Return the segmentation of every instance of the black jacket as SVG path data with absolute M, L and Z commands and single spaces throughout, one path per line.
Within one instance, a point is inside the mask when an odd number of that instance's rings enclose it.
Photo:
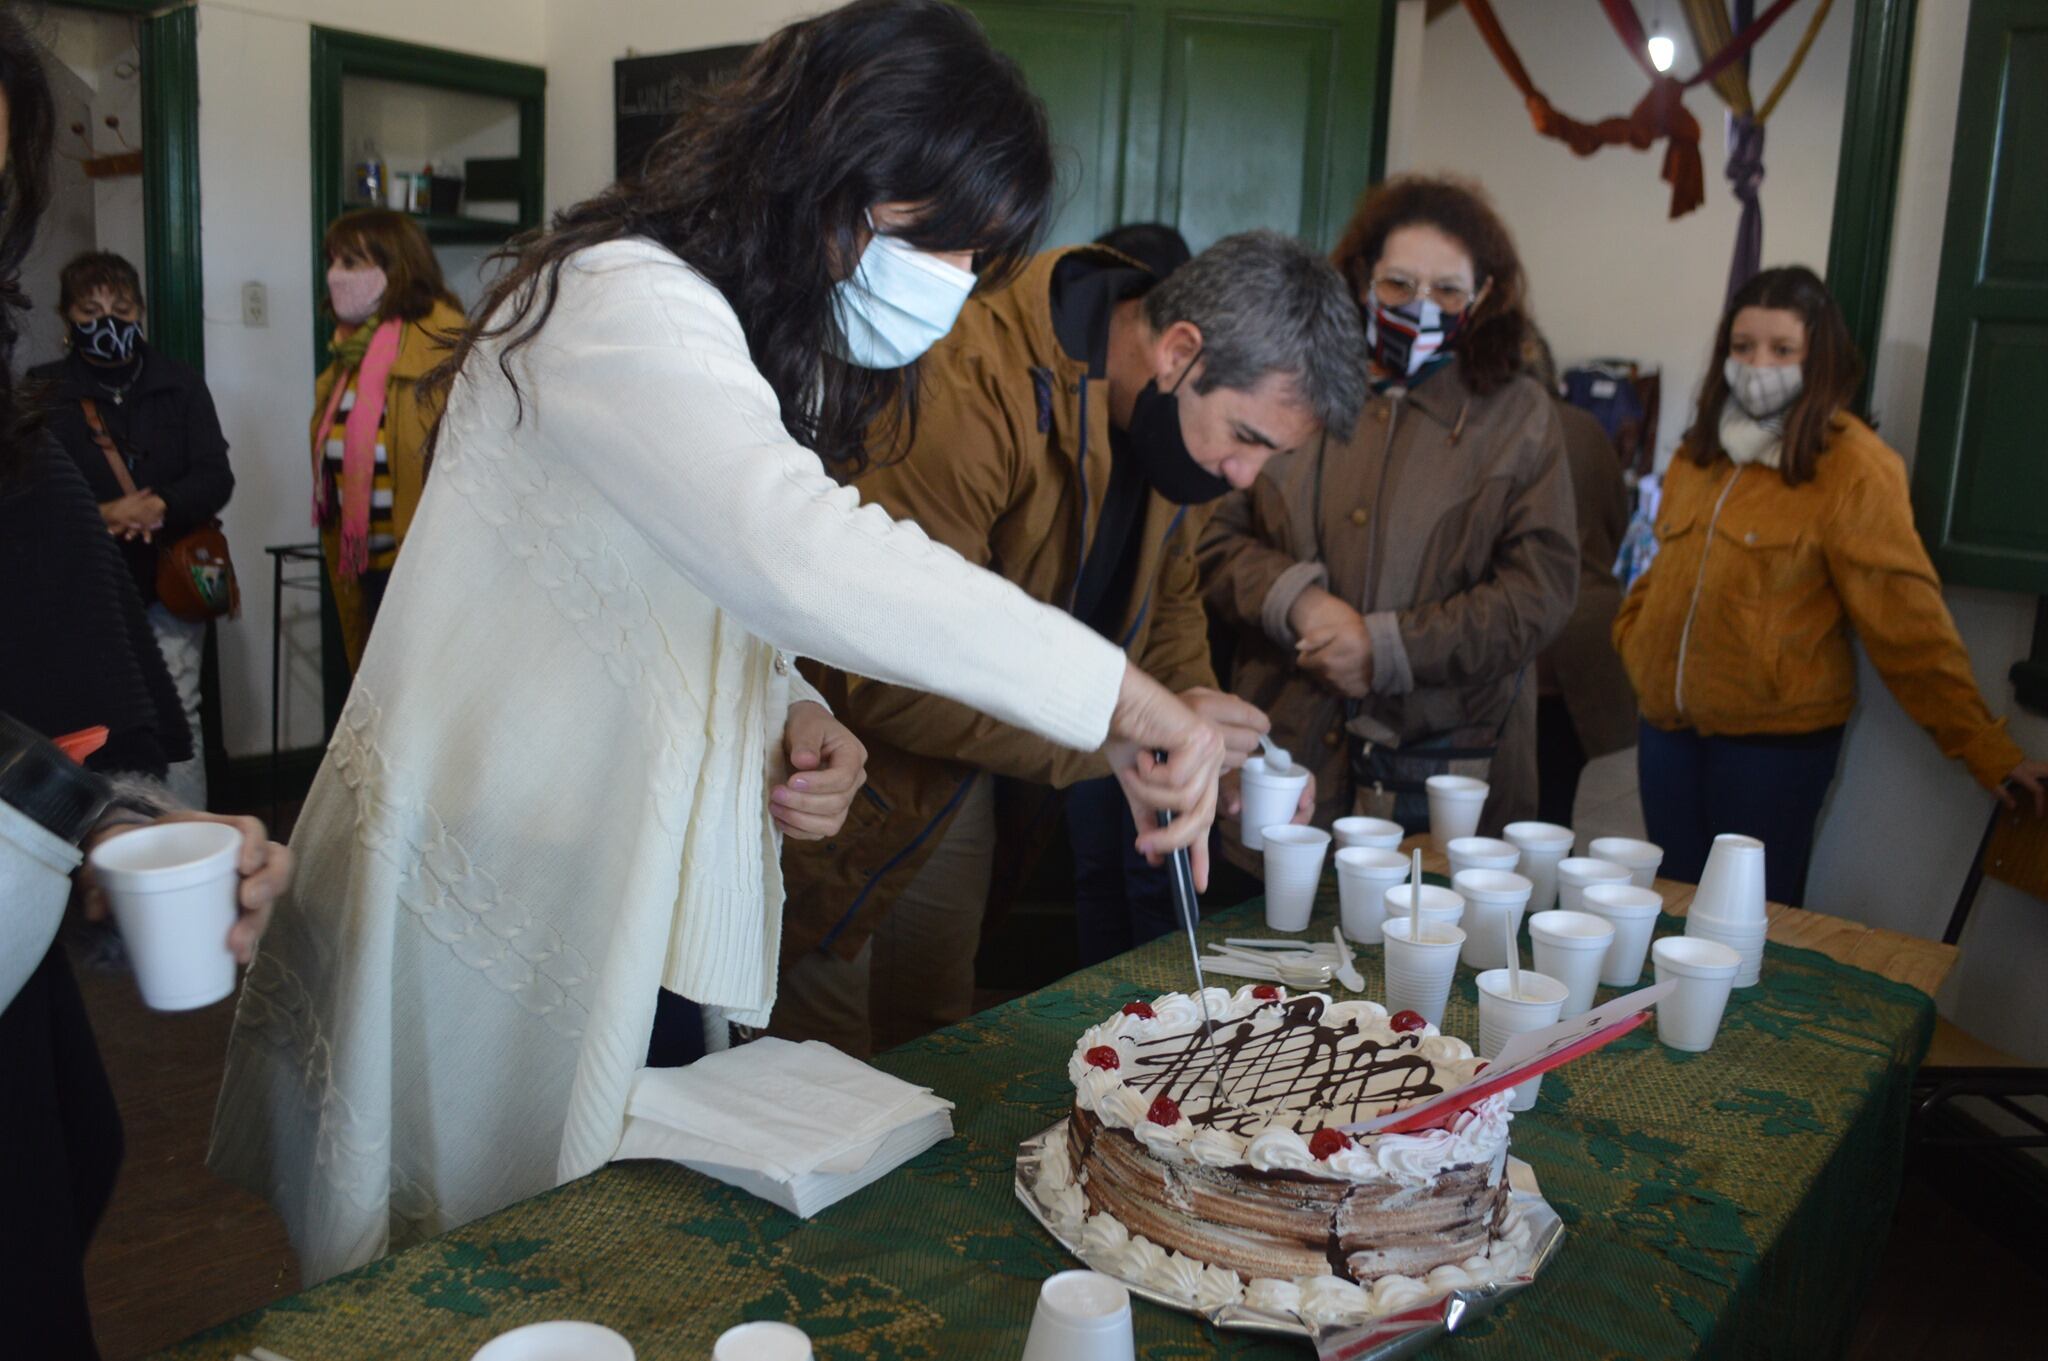
M 215 518 L 227 502 L 235 484 L 214 403 L 202 377 L 195 370 L 145 345 L 141 350 L 141 371 L 118 405 L 98 380 L 105 375 L 76 355 L 31 369 L 30 378 L 46 386 L 39 398 L 50 412 L 49 427 L 84 477 L 96 503 L 116 500 L 123 494 L 84 417 L 80 398 L 91 398 L 117 447 L 125 454 L 135 486 L 156 492 L 166 503 L 164 526 L 151 542 L 129 541 L 120 544 L 145 605 L 155 600 L 157 549 Z
M 29 454 L 26 466 L 0 484 L 0 709 L 50 737 L 101 724 L 111 729 L 108 744 L 87 763 L 100 771 L 163 776 L 167 763 L 191 756 L 189 730 L 154 637 L 86 486 L 67 456 L 46 438 Z

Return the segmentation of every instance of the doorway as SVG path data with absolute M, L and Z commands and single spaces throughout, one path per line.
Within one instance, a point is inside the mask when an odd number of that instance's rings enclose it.
M 1233 231 L 1267 226 L 1331 247 L 1358 196 L 1380 172 L 1394 0 L 1110 0 L 1104 3 L 1061 3 L 1056 0 L 966 0 L 999 48 L 1016 60 L 1047 105 L 1062 160 L 1062 199 L 1048 245 L 1086 241 L 1119 224 L 1154 221 L 1178 228 L 1197 252 Z

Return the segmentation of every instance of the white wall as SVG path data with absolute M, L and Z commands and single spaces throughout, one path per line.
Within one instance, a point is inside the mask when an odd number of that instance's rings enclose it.
M 611 182 L 614 168 L 613 62 L 628 55 L 648 55 L 759 40 L 789 21 L 833 7 L 829 0 L 608 0 L 598 9 L 568 0 L 547 0 L 547 41 L 549 76 L 547 147 L 547 201 L 550 210 L 578 201 Z
M 1991 806 L 1990 799 L 1907 718 L 1866 663 L 1861 666 L 1862 704 L 1850 731 L 1842 771 L 1823 822 L 1813 868 L 1813 907 L 1928 937 L 1942 932 Z M 1883 327 L 1873 374 L 1873 408 L 1886 438 L 1911 460 L 1917 440 L 1963 62 L 1964 25 L 1929 9 L 1917 25 Z M 1965 1028 L 2036 1064 L 2048 1063 L 2048 1011 L 2040 1006 L 2039 970 L 2048 962 L 2048 908 L 2008 887 L 1987 881 L 1964 941 L 1962 962 L 1942 998 L 1944 1011 Z M 2048 721 L 2014 706 L 2006 673 L 2028 650 L 2035 605 L 2031 597 L 1952 587 L 1946 593 L 1981 686 L 1994 711 L 2009 715 L 2012 734 L 2033 756 L 2048 755 Z
M 65 325 L 55 312 L 58 272 L 76 253 L 96 249 L 117 252 L 134 264 L 147 287 L 141 175 L 88 180 L 78 159 L 88 154 L 113 154 L 142 146 L 139 70 L 132 26 L 125 16 L 54 6 L 29 15 L 32 33 L 55 59 L 49 71 L 56 104 L 56 149 L 52 159 L 52 199 L 23 270 L 23 284 L 34 306 L 23 320 L 23 338 L 16 355 L 22 367 L 61 357 Z M 74 122 L 85 126 L 89 143 L 69 131 Z M 119 133 L 104 124 L 109 115 L 119 119 Z
M 1405 0 L 1397 15 L 1396 56 L 1420 68 L 1396 66 L 1388 152 L 1390 170 L 1449 171 L 1478 179 L 1490 192 L 1516 238 L 1530 281 L 1534 313 L 1562 365 L 1613 354 L 1662 364 L 1663 376 L 1658 452 L 1661 467 L 1685 427 L 1721 308 L 1739 211 L 1724 177 L 1723 105 L 1710 89 L 1695 89 L 1685 101 L 1702 128 L 1705 205 L 1675 222 L 1668 218 L 1670 187 L 1659 177 L 1663 148 L 1607 147 L 1585 159 L 1534 131 L 1522 101 L 1461 6 L 1422 26 L 1420 0 Z M 1825 270 L 1854 5 L 1835 4 L 1802 70 L 1768 124 L 1763 200 L 1765 264 L 1802 263 Z M 1564 112 L 1588 122 L 1629 112 L 1648 87 L 1597 5 L 1543 0 L 1496 0 L 1496 11 L 1536 85 Z M 1802 32 L 1810 7 L 1793 9 L 1757 46 L 1750 85 L 1760 100 Z M 1665 29 L 1679 40 L 1678 71 L 1691 71 L 1699 64 L 1674 6 L 1666 5 Z
M 544 64 L 546 0 L 357 0 L 345 7 L 313 0 L 202 0 L 198 12 L 199 120 L 205 336 L 208 377 L 231 449 L 238 487 L 223 517 L 245 581 L 243 616 L 220 629 L 225 743 L 235 756 L 268 751 L 271 600 L 266 546 L 310 539 L 308 424 L 313 374 L 309 86 L 311 28 L 314 23 L 521 62 Z M 287 597 L 286 747 L 317 744 L 321 734 L 317 597 L 302 593 Z M 270 313 L 266 328 L 241 325 L 241 287 L 251 280 L 267 285 Z

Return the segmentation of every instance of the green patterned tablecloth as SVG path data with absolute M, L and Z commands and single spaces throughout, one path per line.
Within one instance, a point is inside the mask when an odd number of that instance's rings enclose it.
M 616 1165 L 200 1335 L 162 1355 L 222 1359 L 260 1344 L 297 1361 L 467 1357 L 493 1335 L 527 1321 L 568 1317 L 603 1322 L 630 1337 L 643 1361 L 707 1358 L 716 1335 L 743 1319 L 784 1319 L 804 1327 L 823 1361 L 1006 1361 L 1019 1355 L 1040 1280 L 1074 1264 L 1013 1199 L 1015 1146 L 1065 1113 L 1071 1094 L 1064 1067 L 1079 1031 L 1126 1001 L 1191 985 L 1184 945 L 1169 937 L 884 1056 L 878 1066 L 955 1100 L 957 1136 L 807 1223 L 677 1166 Z M 1932 1033 L 1933 1005 L 1923 993 L 1805 951 L 1770 946 L 1761 985 L 1736 993 L 1711 1053 L 1684 1055 L 1657 1044 L 1653 1024 L 1546 1079 L 1536 1109 L 1515 1119 L 1512 1139 L 1568 1227 L 1563 1251 L 1532 1289 L 1429 1356 L 1471 1358 L 1825 1357 L 1839 1352 L 1884 1243 L 1900 1179 L 1908 1083 Z M 1136 1331 L 1142 1359 L 1306 1357 L 1308 1347 L 1215 1332 L 1189 1316 L 1137 1303 Z M 1476 1003 L 1471 971 L 1461 969 L 1445 1029 L 1475 1039 Z M 1205 921 L 1205 937 L 1264 930 L 1257 902 Z M 1380 995 L 1379 950 L 1359 951 L 1370 997 Z M 1336 908 L 1327 880 L 1314 927 L 1326 936 Z

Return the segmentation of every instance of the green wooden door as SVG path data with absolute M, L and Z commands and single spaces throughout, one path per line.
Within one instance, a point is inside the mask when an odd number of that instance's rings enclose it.
M 1197 251 L 1229 232 L 1268 225 L 1332 246 L 1361 191 L 1380 173 L 1385 137 L 1385 66 L 1390 55 L 1393 0 L 967 0 L 999 47 L 1017 59 L 1048 106 L 1062 161 L 1062 206 L 1048 243 L 1085 241 L 1123 222 L 1161 221 L 1178 227 Z
M 1944 577 L 1952 582 L 2048 595 L 2048 178 L 2041 166 L 2048 135 L 2048 8 L 2036 0 L 1974 0 L 1970 10 L 1952 176 L 1913 485 L 1918 525 Z

